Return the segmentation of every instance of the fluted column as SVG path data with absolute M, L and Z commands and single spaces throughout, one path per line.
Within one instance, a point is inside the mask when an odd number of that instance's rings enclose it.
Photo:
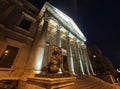
M 82 61 L 79 48 L 78 47 L 78 43 L 76 38 L 75 40 L 75 50 L 76 56 L 78 63 L 78 65 L 79 69 L 78 67 L 79 71 L 77 72 L 84 74 L 83 64 Z M 77 64 L 76 63 L 76 65 L 77 65 Z
M 79 74 L 81 69 L 80 70 L 79 58 L 78 54 L 79 56 L 78 51 L 77 39 L 75 38 L 74 37 L 75 45 L 75 55 L 76 61 L 75 59 L 76 65 L 75 64 L 76 68 L 75 67 L 76 72 L 75 70 L 76 74 Z
M 83 65 L 84 74 L 87 74 L 87 71 L 85 58 L 84 54 L 83 47 L 81 44 L 81 42 L 79 42 L 79 49 L 81 56 L 82 63 Z
M 94 73 L 92 65 L 87 52 L 87 49 L 85 49 L 87 58 L 90 71 L 91 74 L 94 75 L 96 74 Z
M 95 75 L 95 73 L 93 69 L 93 67 L 89 58 L 90 67 L 92 72 L 92 75 Z
M 67 32 L 66 35 L 66 39 L 67 45 L 66 43 L 67 47 L 67 56 L 68 66 L 69 72 L 74 73 L 72 74 L 76 73 L 74 71 L 74 66 L 73 59 L 72 50 L 70 42 L 69 32 Z
M 89 65 L 88 58 L 86 51 L 86 45 L 85 44 L 81 46 L 83 46 L 83 48 L 84 58 L 87 71 L 87 74 L 91 75 L 90 74 L 90 69 Z
M 45 49 L 46 39 L 48 27 L 48 22 L 50 18 L 47 14 L 45 14 L 43 26 L 41 32 L 41 33 L 36 44 L 36 49 L 34 61 L 35 59 L 35 61 L 34 65 L 35 63 L 34 68 L 36 70 L 41 70 L 43 61 L 44 53 Z
M 83 70 L 82 69 L 83 76 L 85 73 L 85 68 L 86 70 L 85 65 L 84 55 L 81 44 L 79 43 L 81 42 L 78 42 L 79 48 L 78 48 L 81 60 L 80 61 L 80 66 L 81 66 Z
M 61 31 L 60 30 L 62 26 L 61 25 L 57 25 L 57 30 L 56 39 L 56 43 L 60 48 L 61 46 Z

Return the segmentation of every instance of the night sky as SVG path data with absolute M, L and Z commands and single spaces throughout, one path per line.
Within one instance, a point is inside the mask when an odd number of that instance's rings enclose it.
M 47 1 L 60 10 L 72 18 L 74 18 L 73 19 L 79 27 L 87 39 L 87 45 L 96 45 L 101 49 L 104 54 L 105 55 L 111 60 L 115 68 L 120 68 L 120 1 L 114 0 L 27 0 L 29 1 L 33 4 L 40 10 L 45 2 L 46 1 Z

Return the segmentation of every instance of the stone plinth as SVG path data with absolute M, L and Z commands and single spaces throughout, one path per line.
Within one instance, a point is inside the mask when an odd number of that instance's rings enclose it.
M 75 84 L 75 82 L 76 78 L 74 77 L 58 78 L 43 78 L 39 77 L 36 77 L 32 78 L 28 78 L 27 83 L 28 83 L 42 87 L 48 89 L 53 89 L 60 88 L 68 86 Z
M 36 74 L 35 77 L 39 77 L 52 78 L 63 78 L 70 77 L 74 77 L 76 76 L 68 72 L 60 74 L 58 73 L 53 73 L 41 72 L 40 74 Z

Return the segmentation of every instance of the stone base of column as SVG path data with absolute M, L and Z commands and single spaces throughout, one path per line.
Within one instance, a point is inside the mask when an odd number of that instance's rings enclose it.
M 28 83 L 34 86 L 35 85 L 39 87 L 42 87 L 48 89 L 55 89 L 64 87 L 69 86 L 75 84 L 75 82 L 76 78 L 74 77 L 58 78 L 45 78 L 39 77 L 35 77 L 33 78 L 28 78 L 27 83 Z

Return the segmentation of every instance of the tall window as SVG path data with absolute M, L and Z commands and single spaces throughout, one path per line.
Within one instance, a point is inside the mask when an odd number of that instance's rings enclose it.
M 19 48 L 8 45 L 6 49 L 2 55 L 0 59 L 0 67 L 3 68 L 10 68 L 12 65 L 17 55 Z
M 19 26 L 24 29 L 27 30 L 29 30 L 30 27 L 32 23 L 33 22 L 24 18 L 20 24 Z

